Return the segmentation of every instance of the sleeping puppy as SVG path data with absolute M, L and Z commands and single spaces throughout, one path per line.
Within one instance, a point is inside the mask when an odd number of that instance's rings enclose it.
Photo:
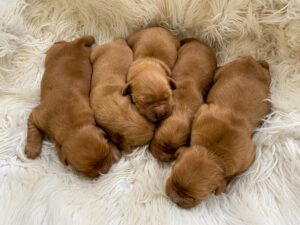
M 91 50 L 91 46 L 95 41 L 92 36 L 85 36 L 70 42 L 61 41 L 56 43 L 48 50 L 45 62 L 45 71 L 41 85 L 41 102 L 31 113 L 28 120 L 28 125 L 27 142 L 25 148 L 25 153 L 28 158 L 34 159 L 40 154 L 41 150 L 43 133 L 47 134 L 55 141 L 60 160 L 66 165 L 70 164 L 75 169 L 92 178 L 99 176 L 99 173 L 107 173 L 113 163 L 119 160 L 120 154 L 116 147 L 107 140 L 105 132 L 96 126 L 93 113 L 89 103 L 89 96 L 92 71 L 92 66 L 89 59 Z
M 208 90 L 212 83 L 213 77 L 217 64 L 216 56 L 212 49 L 196 40 L 197 39 L 186 39 L 182 41 L 182 45 L 178 53 L 178 58 L 172 73 L 172 76 L 176 82 L 177 88 L 173 93 L 175 107 L 172 115 L 163 121 L 156 130 L 154 137 L 151 142 L 150 149 L 154 157 L 162 161 L 168 161 L 173 160 L 176 150 L 180 147 L 188 144 L 190 136 L 191 125 L 193 117 L 200 105 L 204 103 L 204 98 Z
M 145 29 L 134 34 L 128 39 L 129 46 L 133 49 L 134 57 L 134 62 L 130 67 L 128 72 L 126 81 L 127 83 L 123 90 L 123 95 L 131 95 L 132 102 L 135 104 L 140 113 L 153 122 L 157 122 L 168 117 L 172 113 L 173 107 L 173 101 L 172 92 L 176 87 L 174 80 L 170 76 L 170 69 L 174 66 L 177 56 L 177 50 L 179 47 L 179 41 L 168 31 L 159 27 L 153 27 Z
M 236 176 L 249 168 L 253 161 L 255 156 L 255 149 L 251 137 L 256 127 L 260 125 L 261 120 L 270 110 L 270 105 L 265 100 L 269 94 L 270 76 L 267 62 L 256 61 L 251 57 L 246 57 L 228 64 L 217 70 L 214 79 L 214 84 L 208 95 L 207 101 L 208 105 L 202 105 L 196 114 L 192 124 L 191 147 L 181 147 L 178 151 L 178 157 L 172 169 L 171 175 L 167 181 L 166 190 L 167 194 L 173 202 L 184 208 L 190 208 L 195 206 L 212 193 L 219 194 L 225 192 L 227 183 Z
M 125 84 L 125 77 L 133 57 L 132 51 L 127 44 L 125 40 L 120 39 L 108 44 L 106 44 L 96 47 L 91 54 L 91 58 L 93 65 L 93 70 L 91 96 L 91 105 L 94 111 L 96 121 L 109 135 L 113 142 L 119 145 L 122 150 L 126 152 L 131 152 L 135 147 L 147 144 L 151 139 L 153 135 L 154 125 L 139 114 L 134 105 L 132 105 L 129 98 L 122 96 L 122 90 Z

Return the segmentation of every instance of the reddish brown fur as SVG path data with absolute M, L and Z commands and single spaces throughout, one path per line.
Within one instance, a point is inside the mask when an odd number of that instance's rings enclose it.
M 28 120 L 28 126 L 27 143 L 25 148 L 25 152 L 28 158 L 35 158 L 40 154 L 42 145 L 42 132 L 48 135 L 55 141 L 60 160 L 65 164 L 69 164 L 78 171 L 90 177 L 95 177 L 99 176 L 99 172 L 106 173 L 114 162 L 119 160 L 120 154 L 116 147 L 105 138 L 106 134 L 100 128 L 96 127 L 93 113 L 89 104 L 89 97 L 92 68 L 89 58 L 91 49 L 90 47 L 95 41 L 92 36 L 85 36 L 70 42 L 63 41 L 55 43 L 48 51 L 45 63 L 45 71 L 41 85 L 41 102 L 32 112 Z
M 145 29 L 134 34 L 129 38 L 128 42 L 134 53 L 134 62 L 128 71 L 127 80 L 127 84 L 124 89 L 123 93 L 124 95 L 131 94 L 132 99 L 140 113 L 144 115 L 148 120 L 155 122 L 163 119 L 169 116 L 173 109 L 173 105 L 172 90 L 176 88 L 175 82 L 169 77 L 170 73 L 170 69 L 174 66 L 177 56 L 177 50 L 179 46 L 179 41 L 168 31 L 159 27 L 154 27 Z
M 152 28 L 147 28 L 137 32 L 132 35 L 128 40 L 129 46 L 133 49 L 134 55 L 134 60 L 150 57 L 155 58 L 163 62 L 171 69 L 172 69 L 176 61 L 177 57 L 177 50 L 180 46 L 180 44 L 176 37 L 172 35 L 169 31 L 163 28 L 159 27 L 150 27 Z
M 255 149 L 251 139 L 253 133 L 255 128 L 260 125 L 261 120 L 270 110 L 270 104 L 265 101 L 269 94 L 270 74 L 265 62 L 257 62 L 251 57 L 246 57 L 240 60 L 237 60 L 222 67 L 215 74 L 215 83 L 208 95 L 207 104 L 200 107 L 194 118 L 192 126 L 191 147 L 183 147 L 178 150 L 178 158 L 174 166 L 170 177 L 167 182 L 166 190 L 171 199 L 180 206 L 186 208 L 194 207 L 212 192 L 219 194 L 226 190 L 226 183 L 242 172 L 248 169 L 254 160 L 255 154 Z
M 162 161 L 169 161 L 174 159 L 175 151 L 181 146 L 188 145 L 191 129 L 191 125 L 193 117 L 198 108 L 204 101 L 203 99 L 212 83 L 213 77 L 217 64 L 216 57 L 212 49 L 196 40 L 197 39 L 189 39 L 181 42 L 184 43 L 178 53 L 178 59 L 173 70 L 172 76 L 177 84 L 177 88 L 173 94 L 175 105 L 172 115 L 165 120 L 161 122 L 160 126 L 156 129 L 155 134 L 150 146 L 150 149 L 154 157 Z
M 136 147 L 147 144 L 151 139 L 153 135 L 154 126 L 151 122 L 146 120 L 143 116 L 139 114 L 134 105 L 131 104 L 130 99 L 126 96 L 122 96 L 122 90 L 125 84 L 125 77 L 133 58 L 132 51 L 128 46 L 125 40 L 120 39 L 108 44 L 102 45 L 95 48 L 92 53 L 91 57 L 93 65 L 93 73 L 91 95 L 91 105 L 94 111 L 97 123 L 108 133 L 112 140 L 120 146 L 123 151 L 130 152 Z

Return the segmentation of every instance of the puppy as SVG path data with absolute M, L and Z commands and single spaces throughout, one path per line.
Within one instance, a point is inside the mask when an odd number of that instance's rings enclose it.
M 152 138 L 154 130 L 154 125 L 139 114 L 134 105 L 132 105 L 129 98 L 122 96 L 122 90 L 125 84 L 125 77 L 133 57 L 132 51 L 127 44 L 125 40 L 120 39 L 108 44 L 106 44 L 96 47 L 91 54 L 91 58 L 93 65 L 93 70 L 91 96 L 91 105 L 94 111 L 96 121 L 109 135 L 114 142 L 119 145 L 122 150 L 128 153 L 132 151 L 135 147 L 147 144 Z
M 255 128 L 260 125 L 261 120 L 270 110 L 270 106 L 265 100 L 269 94 L 270 76 L 267 63 L 256 61 L 251 57 L 244 57 L 246 58 L 229 63 L 217 70 L 214 79 L 215 83 L 209 93 L 207 100 L 208 105 L 202 105 L 196 114 L 192 124 L 191 147 L 183 147 L 178 150 L 178 157 L 172 169 L 171 175 L 167 182 L 166 191 L 171 200 L 180 206 L 186 208 L 190 208 L 195 206 L 211 193 L 220 194 L 226 190 L 226 184 L 236 176 L 249 168 L 253 161 L 255 156 L 255 149 L 252 142 L 251 137 Z
M 166 118 L 172 113 L 174 102 L 173 104 L 172 90 L 176 89 L 176 85 L 173 79 L 169 77 L 170 75 L 170 69 L 174 66 L 177 56 L 177 50 L 179 47 L 179 41 L 168 31 L 159 27 L 153 27 L 145 29 L 134 34 L 129 38 L 128 42 L 134 53 L 134 61 L 129 70 L 127 76 L 127 83 L 123 90 L 123 95 L 131 95 L 132 102 L 135 104 L 139 112 L 152 122 L 156 122 Z
M 162 161 L 169 161 L 175 158 L 175 151 L 180 147 L 188 144 L 190 136 L 191 125 L 193 117 L 200 105 L 204 103 L 204 97 L 212 83 L 217 64 L 216 56 L 212 49 L 196 40 L 197 39 L 186 39 L 182 41 L 182 45 L 178 53 L 178 58 L 175 66 L 173 70 L 172 75 L 177 85 L 177 89 L 173 92 L 173 96 L 175 104 L 174 110 L 171 116 L 164 120 L 155 131 L 155 135 L 151 142 L 150 149 L 154 157 Z
M 85 36 L 70 42 L 61 41 L 56 43 L 48 50 L 45 62 L 45 71 L 41 85 L 41 102 L 31 113 L 28 120 L 28 125 L 27 142 L 25 148 L 25 153 L 28 158 L 34 159 L 40 154 L 41 150 L 43 133 L 47 134 L 55 141 L 60 160 L 66 165 L 70 164 L 75 169 L 92 178 L 99 176 L 99 173 L 107 173 L 113 163 L 119 160 L 120 154 L 116 147 L 106 139 L 106 133 L 96 126 L 92 110 L 89 104 L 89 96 L 92 70 L 92 66 L 89 59 L 91 50 L 91 46 L 95 41 L 92 36 Z

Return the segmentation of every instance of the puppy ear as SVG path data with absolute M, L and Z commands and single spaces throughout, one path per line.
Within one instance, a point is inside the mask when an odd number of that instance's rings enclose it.
M 122 95 L 125 96 L 131 94 L 131 86 L 129 82 L 128 85 L 127 83 L 125 87 L 124 87 L 122 91 Z
M 171 78 L 168 78 L 171 89 L 174 90 L 177 88 L 176 82 Z
M 219 195 L 225 192 L 226 191 L 226 187 L 227 185 L 225 179 L 222 179 L 217 186 L 217 187 L 215 191 L 215 195 Z

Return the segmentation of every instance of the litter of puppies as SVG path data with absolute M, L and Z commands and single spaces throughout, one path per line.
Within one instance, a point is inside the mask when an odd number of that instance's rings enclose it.
M 110 43 L 91 48 L 95 41 L 92 36 L 85 36 L 70 42 L 63 41 L 57 42 L 48 50 L 45 62 L 45 71 L 41 85 L 41 103 L 33 109 L 28 119 L 28 131 L 25 152 L 28 158 L 35 159 L 41 152 L 43 135 L 47 135 L 54 141 L 59 158 L 64 165 L 68 165 L 89 177 L 94 178 L 109 171 L 112 165 L 120 159 L 121 152 L 129 153 L 137 147 L 149 144 L 150 151 L 157 160 L 169 162 L 174 160 L 170 176 L 166 182 L 166 193 L 173 202 L 184 208 L 191 208 L 197 205 L 210 194 L 220 194 L 226 191 L 227 184 L 235 177 L 249 168 L 255 159 L 255 147 L 251 138 L 256 128 L 260 126 L 263 118 L 270 112 L 271 106 L 266 100 L 269 95 L 270 76 L 268 62 L 256 60 L 250 56 L 244 57 L 217 68 L 217 59 L 213 49 L 198 40 L 191 38 L 180 41 L 168 31 L 159 27 L 152 27 L 134 33 L 128 40 L 119 39 Z

